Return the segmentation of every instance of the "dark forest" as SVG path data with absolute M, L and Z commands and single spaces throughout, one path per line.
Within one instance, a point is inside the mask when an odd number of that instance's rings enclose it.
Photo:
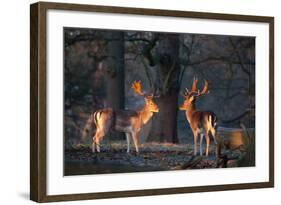
M 117 173 L 129 172 L 213 168 L 240 167 L 255 166 L 255 38 L 244 36 L 231 36 L 200 34 L 147 32 L 143 31 L 123 31 L 76 28 L 64 28 L 64 149 L 65 175 Z M 98 144 L 100 152 L 92 152 L 91 144 L 98 128 L 92 123 L 89 127 L 89 119 L 94 116 L 98 119 L 94 112 L 104 108 L 112 108 L 115 117 L 118 110 L 131 110 L 135 112 L 139 111 L 147 102 L 144 96 L 153 94 L 153 101 L 159 109 L 139 130 L 138 136 L 139 152 L 136 152 L 133 142 L 130 146 L 131 152 L 127 153 L 126 134 L 113 129 L 108 132 Z M 198 86 L 193 91 L 194 96 L 201 91 L 203 95 L 196 99 L 196 109 L 200 111 L 209 111 L 216 114 L 216 135 L 214 140 L 211 136 L 209 155 L 194 155 L 194 141 L 193 132 L 184 110 L 179 109 L 186 98 L 186 88 L 191 92 L 195 78 Z M 141 88 L 145 95 L 140 95 L 132 89 L 133 82 L 140 82 Z M 206 140 L 203 140 L 203 150 L 206 146 Z M 205 87 L 209 91 L 203 92 Z

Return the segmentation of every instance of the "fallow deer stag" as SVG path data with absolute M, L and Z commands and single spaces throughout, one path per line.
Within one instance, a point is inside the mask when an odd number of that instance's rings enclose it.
M 203 154 L 203 150 L 202 145 L 203 137 L 205 134 L 206 144 L 206 156 L 208 156 L 209 151 L 209 147 L 210 141 L 209 134 L 210 132 L 213 138 L 214 138 L 215 144 L 217 144 L 215 134 L 216 128 L 215 130 L 217 119 L 216 115 L 212 112 L 208 111 L 200 111 L 196 110 L 196 106 L 195 103 L 197 98 L 203 96 L 204 96 L 209 93 L 208 88 L 208 82 L 209 81 L 205 80 L 205 85 L 201 92 L 200 90 L 196 91 L 197 78 L 194 78 L 191 90 L 185 89 L 185 92 L 183 93 L 184 99 L 184 101 L 182 105 L 180 105 L 179 109 L 181 110 L 185 110 L 186 112 L 186 118 L 192 130 L 194 139 L 194 155 L 197 155 L 197 138 L 200 133 L 200 153 L 201 157 Z
M 145 125 L 152 117 L 154 112 L 159 112 L 158 106 L 154 103 L 153 99 L 153 95 L 145 95 L 141 90 L 141 86 L 140 81 L 136 82 L 136 80 L 132 85 L 133 91 L 139 95 L 144 97 L 145 105 L 139 111 L 131 110 L 115 110 L 111 108 L 106 108 L 98 110 L 92 114 L 88 120 L 84 129 L 83 135 L 87 134 L 94 123 L 96 127 L 96 131 L 93 137 L 92 150 L 94 153 L 95 151 L 100 152 L 100 142 L 105 135 L 112 129 L 120 132 L 124 132 L 126 134 L 127 144 L 127 152 L 130 153 L 130 139 L 132 136 L 135 147 L 137 153 L 139 152 L 138 145 L 138 133 L 143 125 Z

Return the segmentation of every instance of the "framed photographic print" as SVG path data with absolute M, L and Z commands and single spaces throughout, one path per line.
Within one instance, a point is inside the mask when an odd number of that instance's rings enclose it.
M 274 18 L 270 17 L 132 8 L 39 2 L 31 5 L 30 33 L 31 43 L 31 102 L 30 199 L 39 202 L 108 198 L 242 189 L 274 187 Z

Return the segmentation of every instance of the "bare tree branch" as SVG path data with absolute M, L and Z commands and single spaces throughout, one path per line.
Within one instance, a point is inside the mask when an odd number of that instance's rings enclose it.
M 231 44 L 239 61 L 239 63 L 241 67 L 242 71 L 243 70 L 249 77 L 251 73 L 248 71 L 244 65 L 242 58 L 239 51 L 236 46 L 231 37 L 229 37 L 230 44 Z
M 183 42 L 183 46 L 187 51 L 187 61 L 189 64 L 191 56 L 194 46 L 195 42 L 195 35 L 192 35 L 191 37 L 191 41 L 190 46 L 188 46 L 184 43 Z M 179 78 L 178 85 L 181 85 L 185 71 L 186 71 L 187 66 L 184 66 L 184 67 L 181 73 L 180 74 Z
M 209 57 L 205 59 L 191 62 L 185 64 L 185 66 L 190 66 L 206 63 L 210 62 L 214 62 L 214 63 L 218 61 L 221 62 L 229 62 L 233 64 L 241 64 L 241 62 L 239 61 L 237 61 L 229 59 L 229 57 L 221 56 L 223 57 Z M 246 65 L 255 65 L 255 63 L 250 61 L 243 63 Z
M 250 115 L 253 111 L 253 109 L 247 109 L 247 110 L 243 112 L 243 113 L 236 117 L 232 119 L 226 120 L 222 120 L 222 123 L 227 124 L 237 121 L 243 118 L 248 115 Z

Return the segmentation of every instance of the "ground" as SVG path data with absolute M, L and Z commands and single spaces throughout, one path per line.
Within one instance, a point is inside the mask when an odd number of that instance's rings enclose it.
M 209 157 L 202 156 L 193 157 L 193 144 L 187 144 L 153 143 L 145 143 L 139 146 L 140 151 L 137 155 L 133 146 L 130 153 L 126 153 L 126 145 L 125 141 L 118 142 L 102 144 L 101 151 L 100 153 L 92 153 L 90 146 L 80 145 L 73 146 L 72 148 L 65 150 L 65 175 L 99 174 L 112 173 L 137 172 L 150 171 L 179 170 L 184 169 L 215 168 L 216 166 L 215 147 L 212 143 L 210 146 Z

